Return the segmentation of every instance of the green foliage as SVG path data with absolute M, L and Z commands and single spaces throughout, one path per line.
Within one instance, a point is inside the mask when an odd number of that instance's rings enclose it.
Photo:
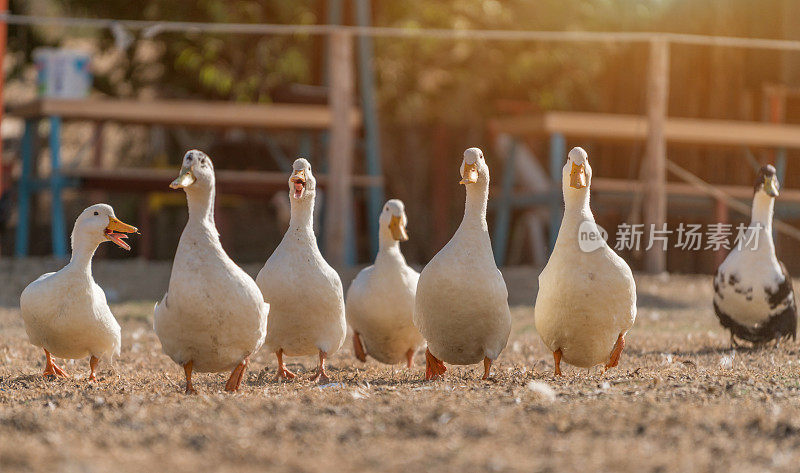
M 597 108 L 600 98 L 595 84 L 613 54 L 630 53 L 625 48 L 591 44 L 568 44 L 533 42 L 462 40 L 407 40 L 383 39 L 378 41 L 377 70 L 380 83 L 380 96 L 382 105 L 409 119 L 423 117 L 459 121 L 491 112 L 496 99 L 507 99 L 533 103 L 541 109 Z M 411 28 L 418 27 L 456 29 L 531 30 L 616 30 L 645 29 L 669 2 L 652 0 L 569 0 L 547 1 L 449 0 L 434 2 L 377 2 L 377 24 Z
M 110 95 L 123 95 L 145 86 L 156 87 L 161 94 L 168 96 L 263 102 L 270 100 L 270 92 L 275 86 L 288 82 L 310 82 L 313 41 L 307 36 L 264 36 L 191 33 L 161 33 L 148 40 L 138 33 L 141 40 L 131 47 L 120 67 L 125 68 L 118 81 L 99 81 Z M 127 2 L 98 0 L 63 0 L 61 4 L 65 15 L 143 20 L 244 23 L 276 23 L 307 24 L 316 22 L 316 2 L 310 1 L 198 0 L 140 0 Z M 114 47 L 113 37 L 107 30 L 98 37 L 104 50 Z M 137 51 L 142 48 L 158 51 L 157 57 Z M 159 66 L 160 73 L 153 74 L 154 63 Z
M 572 109 L 629 112 L 640 111 L 646 48 L 632 45 L 502 41 L 380 38 L 375 40 L 375 67 L 379 107 L 384 117 L 413 123 L 434 120 L 465 122 L 493 112 L 499 99 L 531 103 L 542 109 Z M 665 31 L 746 36 L 780 35 L 781 0 L 720 0 L 716 3 L 687 0 L 428 0 L 389 1 L 373 0 L 374 25 L 414 28 L 533 30 Z M 319 84 L 325 44 L 320 37 L 185 33 L 164 33 L 149 39 L 141 37 L 125 54 L 120 54 L 113 71 L 96 78 L 94 86 L 111 95 L 133 95 L 146 86 L 164 97 L 187 97 L 256 102 L 271 102 L 275 88 L 288 82 Z M 60 14 L 69 16 L 171 21 L 306 24 L 323 23 L 326 0 L 140 0 L 136 1 L 82 0 L 12 0 L 11 10 L 19 13 Z M 699 51 L 679 51 L 673 57 L 673 74 L 697 74 L 698 65 L 706 64 L 710 48 Z M 12 28 L 9 41 L 11 51 L 49 41 L 37 35 L 37 29 Z M 111 32 L 68 30 L 61 34 L 95 35 L 102 50 L 115 47 Z M 352 23 L 353 0 L 341 0 L 346 7 L 345 22 Z M 750 21 L 761 9 L 759 21 Z M 42 11 L 42 3 L 51 7 Z

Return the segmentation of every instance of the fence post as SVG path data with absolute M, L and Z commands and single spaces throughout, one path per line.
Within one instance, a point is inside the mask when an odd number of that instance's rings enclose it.
M 666 143 L 664 129 L 667 116 L 669 89 L 669 43 L 663 39 L 657 39 L 650 42 L 649 66 L 647 84 L 647 113 L 648 129 L 646 145 L 646 159 L 643 165 L 647 167 L 643 179 L 644 189 L 643 221 L 645 225 L 645 234 L 649 238 L 652 228 L 660 228 L 666 222 L 667 212 L 666 173 Z M 645 255 L 645 271 L 652 273 L 660 273 L 666 271 L 666 253 L 656 244 Z
M 329 40 L 328 61 L 330 86 L 329 101 L 332 117 L 328 147 L 328 176 L 325 212 L 325 242 L 326 256 L 330 264 L 337 268 L 341 268 L 350 265 L 353 261 L 348 261 L 346 247 L 348 238 L 352 238 L 348 231 L 352 217 L 352 173 L 355 135 L 353 126 L 352 113 L 354 102 L 353 49 L 353 39 L 351 34 L 340 30 L 334 30 L 330 35 Z

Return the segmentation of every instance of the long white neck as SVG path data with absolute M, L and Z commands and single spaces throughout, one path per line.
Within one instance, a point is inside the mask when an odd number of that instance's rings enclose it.
M 464 217 L 461 225 L 470 224 L 478 224 L 481 230 L 488 232 L 488 226 L 486 218 L 489 189 L 489 178 L 484 181 L 480 180 L 472 184 L 466 184 L 466 197 Z
M 189 218 L 187 225 L 199 226 L 216 231 L 214 215 L 215 187 L 212 183 L 208 189 L 188 187 L 186 190 Z
M 72 254 L 68 267 L 84 272 L 91 276 L 91 264 L 93 256 L 99 244 L 95 241 L 91 241 L 83 235 L 73 233 L 72 238 Z
M 388 226 L 381 225 L 379 231 L 379 249 L 374 263 L 377 265 L 385 263 L 401 264 L 405 265 L 406 262 L 401 252 L 399 243 L 400 242 L 394 239 Z
M 290 195 L 291 213 L 289 227 L 289 231 L 300 231 L 313 236 L 313 214 L 315 203 L 315 193 L 311 192 L 303 199 L 297 199 Z
M 590 186 L 579 189 L 575 189 L 567 185 L 562 185 L 565 205 L 565 213 L 562 226 L 569 220 L 573 220 L 578 223 L 589 220 L 594 221 L 590 206 Z
M 775 199 L 767 195 L 764 192 L 758 191 L 754 194 L 751 216 L 751 226 L 759 224 L 771 233 Z

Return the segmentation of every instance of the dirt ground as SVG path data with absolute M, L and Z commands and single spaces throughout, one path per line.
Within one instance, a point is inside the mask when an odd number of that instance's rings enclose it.
M 168 266 L 154 267 L 140 263 L 96 265 L 97 280 L 106 286 L 139 279 L 145 300 L 134 300 L 117 290 L 112 308 L 123 328 L 123 354 L 111 365 L 102 365 L 98 383 L 87 383 L 88 361 L 63 362 L 72 380 L 43 380 L 43 352 L 28 344 L 14 299 L 33 273 L 56 263 L 43 262 L 30 266 L 0 266 L 0 361 L 0 471 L 128 472 L 155 471 L 362 471 L 687 472 L 723 472 L 799 471 L 800 422 L 798 345 L 793 342 L 758 350 L 729 350 L 729 338 L 719 327 L 711 309 L 710 276 L 638 277 L 639 313 L 618 369 L 607 372 L 566 367 L 564 378 L 552 377 L 552 359 L 534 331 L 532 303 L 536 292 L 536 269 L 516 268 L 504 271 L 509 285 L 514 323 L 509 345 L 497 363 L 493 380 L 480 381 L 481 367 L 452 367 L 446 381 L 422 382 L 424 356 L 417 355 L 414 369 L 356 362 L 349 341 L 330 361 L 333 383 L 322 387 L 309 382 L 315 359 L 290 359 L 290 368 L 301 374 L 297 382 L 275 383 L 275 358 L 263 351 L 255 355 L 241 392 L 230 396 L 222 391 L 227 375 L 196 375 L 197 396 L 184 396 L 182 371 L 164 355 L 150 325 L 156 287 L 168 277 Z

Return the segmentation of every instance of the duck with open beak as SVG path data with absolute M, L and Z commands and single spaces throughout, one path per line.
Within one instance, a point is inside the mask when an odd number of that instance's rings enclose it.
M 105 238 L 122 248 L 129 251 L 131 248 L 129 244 L 123 240 L 128 238 L 128 233 L 139 233 L 138 229 L 135 227 L 125 223 L 113 216 L 108 216 L 109 222 L 104 231 Z
M 137 228 L 122 222 L 116 218 L 113 208 L 106 204 L 95 204 L 85 209 L 76 219 L 71 236 L 71 255 L 69 263 L 57 272 L 44 274 L 26 287 L 20 298 L 20 312 L 30 343 L 43 349 L 45 356 L 44 376 L 68 377 L 67 373 L 56 364 L 54 358 L 72 359 L 89 358 L 89 381 L 97 381 L 96 369 L 101 359 L 109 360 L 120 354 L 121 338 L 121 329 L 110 309 L 103 291 L 94 280 L 92 273 L 92 261 L 98 246 L 109 240 L 127 251 L 131 247 L 123 240 L 127 237 L 126 233 L 138 233 Z
M 294 170 L 292 176 L 290 177 L 290 181 L 293 187 L 293 196 L 296 200 L 302 198 L 305 192 L 306 182 L 306 174 L 304 169 L 300 169 L 298 170 Z

